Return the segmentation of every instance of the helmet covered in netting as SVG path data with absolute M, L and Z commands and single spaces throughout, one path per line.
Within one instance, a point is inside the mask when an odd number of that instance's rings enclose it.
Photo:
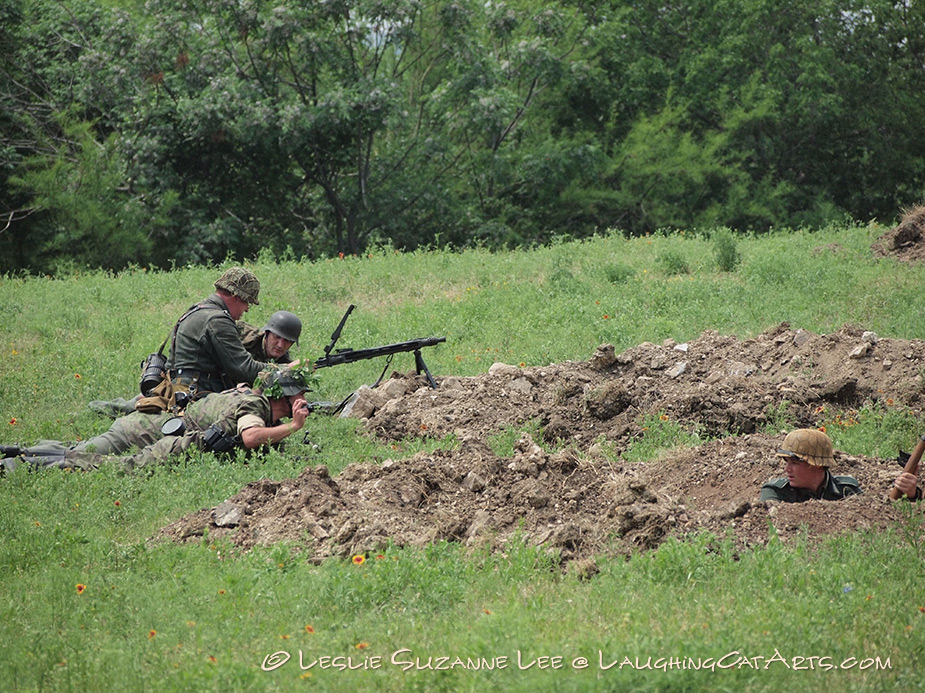
M 275 370 L 265 371 L 260 374 L 255 385 L 266 397 L 279 398 L 294 396 L 310 390 L 312 381 L 314 377 L 310 369 L 286 366 Z
M 228 292 L 251 305 L 259 305 L 258 297 L 260 288 L 260 282 L 252 271 L 242 267 L 231 267 L 224 272 L 214 284 L 215 288 L 224 290 Z

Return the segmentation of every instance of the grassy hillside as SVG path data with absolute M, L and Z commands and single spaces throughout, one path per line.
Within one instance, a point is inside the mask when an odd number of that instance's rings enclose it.
M 129 478 L 108 467 L 89 474 L 17 472 L 0 479 L 0 643 L 0 678 L 10 690 L 295 690 L 311 684 L 325 690 L 816 690 L 826 685 L 845 690 L 920 690 L 925 604 L 920 597 L 925 568 L 919 514 L 889 534 L 842 536 L 817 549 L 776 544 L 740 557 L 720 537 L 664 544 L 658 551 L 626 561 L 605 558 L 591 581 L 561 570 L 550 556 L 515 544 L 504 554 L 470 554 L 454 545 L 389 550 L 359 565 L 336 560 L 312 566 L 288 546 L 242 554 L 210 541 L 183 547 L 148 542 L 158 528 L 189 512 L 221 502 L 255 479 L 293 477 L 307 464 L 326 464 L 334 474 L 351 462 L 398 454 L 354 433 L 353 422 L 314 416 L 307 425 L 321 453 L 297 443 L 245 465 L 219 463 L 207 455 Z M 383 248 L 367 255 L 313 263 L 264 258 L 251 266 L 262 281 L 261 302 L 244 318 L 259 326 L 276 309 L 294 310 L 306 324 L 296 355 L 318 357 L 348 304 L 357 304 L 337 345 L 357 348 L 427 336 L 446 336 L 447 342 L 424 353 L 434 375 L 476 375 L 496 361 L 534 365 L 588 358 L 600 343 L 611 342 L 618 352 L 645 341 L 689 340 L 707 329 L 746 338 L 784 321 L 817 333 L 854 323 L 885 337 L 917 339 L 925 333 L 919 298 L 925 268 L 872 257 L 869 246 L 885 229 L 854 226 L 736 238 L 739 261 L 731 272 L 717 267 L 718 235 L 681 233 L 626 240 L 618 235 L 510 253 L 436 251 L 402 254 Z M 191 267 L 165 272 L 88 273 L 65 278 L 0 278 L 0 443 L 88 437 L 110 425 L 86 409 L 87 401 L 135 394 L 141 358 L 158 347 L 183 309 L 210 293 L 221 268 Z M 380 375 L 381 360 L 321 370 L 318 399 L 338 399 Z M 392 369 L 413 369 L 411 355 L 398 355 Z M 403 445 L 401 453 L 447 442 L 425 441 Z

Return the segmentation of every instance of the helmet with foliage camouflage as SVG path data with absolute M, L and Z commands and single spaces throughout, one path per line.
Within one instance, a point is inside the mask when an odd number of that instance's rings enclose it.
M 280 399 L 280 398 L 293 396 L 310 390 L 314 376 L 311 368 L 297 366 L 291 367 L 287 366 L 275 370 L 262 372 L 259 376 L 255 385 L 267 397 Z
M 813 466 L 828 467 L 834 463 L 833 445 L 829 437 L 821 431 L 816 429 L 796 429 L 787 434 L 780 448 L 775 455 L 779 457 L 795 457 Z
M 271 332 L 291 342 L 298 343 L 302 328 L 301 320 L 293 313 L 286 311 L 280 310 L 271 315 L 267 322 L 261 330 Z
M 219 279 L 215 281 L 214 286 L 218 289 L 223 289 L 251 305 L 259 305 L 258 297 L 260 286 L 259 280 L 250 270 L 240 267 L 231 267 L 224 272 Z

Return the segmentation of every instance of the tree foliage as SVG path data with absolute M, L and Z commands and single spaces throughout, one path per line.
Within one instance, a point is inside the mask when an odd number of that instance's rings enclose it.
M 817 225 L 837 216 L 889 219 L 920 199 L 925 185 L 925 69 L 925 8 L 911 1 L 861 0 L 611 0 L 607 1 L 343 0 L 151 0 L 142 8 L 40 0 L 0 0 L 0 195 L 0 270 L 44 271 L 71 264 L 112 268 L 244 258 L 263 252 L 311 256 L 362 252 L 367 246 L 520 245 L 614 228 L 637 234 L 668 227 L 749 229 Z

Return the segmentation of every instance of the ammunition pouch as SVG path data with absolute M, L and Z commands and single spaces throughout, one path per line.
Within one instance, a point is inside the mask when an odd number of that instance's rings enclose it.
M 237 439 L 223 432 L 221 428 L 216 424 L 212 424 L 203 434 L 203 441 L 205 450 L 217 454 L 228 453 L 234 450 L 237 445 Z
M 148 396 L 140 398 L 135 405 L 135 410 L 145 413 L 160 413 L 166 411 L 180 412 L 192 399 L 189 385 L 180 381 L 173 381 L 167 377 L 163 377 L 159 384 L 153 388 Z

